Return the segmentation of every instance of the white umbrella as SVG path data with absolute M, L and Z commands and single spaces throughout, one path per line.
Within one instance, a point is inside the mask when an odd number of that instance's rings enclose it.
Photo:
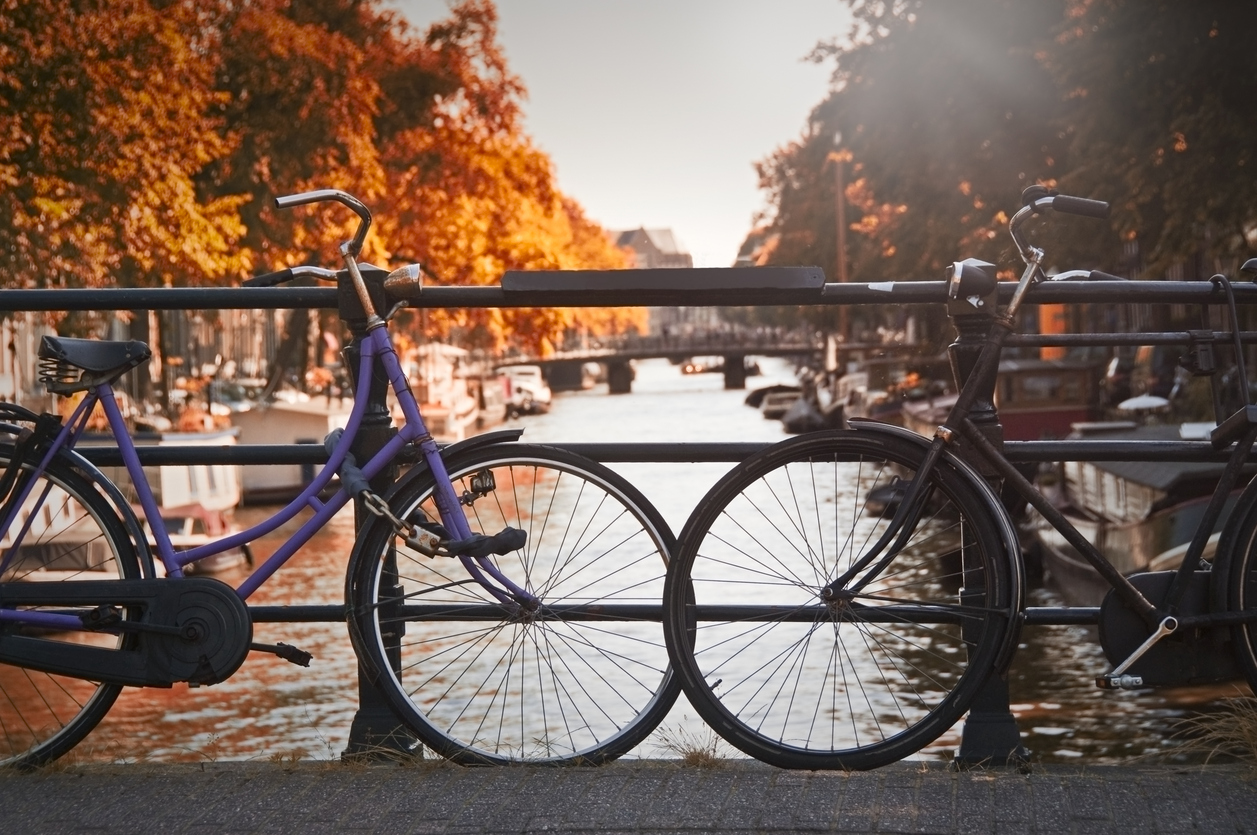
M 1169 400 L 1163 397 L 1146 394 L 1142 394 L 1128 399 L 1118 404 L 1117 409 L 1124 411 L 1148 411 L 1166 409 L 1169 405 Z

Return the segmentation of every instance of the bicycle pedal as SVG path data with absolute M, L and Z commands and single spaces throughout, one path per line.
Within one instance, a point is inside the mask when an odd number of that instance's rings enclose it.
M 249 645 L 251 650 L 270 653 L 299 666 L 309 667 L 313 658 L 312 654 L 296 647 L 280 642 L 273 645 L 254 642 Z
M 1113 690 L 1120 689 L 1130 690 L 1139 688 L 1143 686 L 1143 677 L 1134 675 L 1125 674 L 1121 675 L 1104 675 L 1096 677 L 1096 686 L 1101 689 Z

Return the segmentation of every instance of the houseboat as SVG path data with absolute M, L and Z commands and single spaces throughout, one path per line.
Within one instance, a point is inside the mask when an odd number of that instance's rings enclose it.
M 228 464 L 179 464 L 144 467 L 145 475 L 159 507 L 162 523 L 176 551 L 191 549 L 239 531 L 233 516 L 243 497 L 240 466 Z M 134 439 L 138 446 L 231 446 L 237 443 L 239 430 L 235 427 L 218 430 L 186 432 L 170 431 L 137 433 Z M 252 556 L 247 546 L 214 555 L 189 566 L 187 570 L 194 573 L 212 573 L 252 562 Z M 131 480 L 123 467 L 105 467 L 103 472 L 116 483 L 129 486 Z M 152 530 L 141 506 L 133 499 L 134 511 L 143 524 L 151 547 L 155 546 Z M 94 438 L 89 443 L 113 444 L 112 439 Z
M 346 427 L 353 403 L 349 398 L 299 396 L 292 399 L 279 399 L 232 415 L 232 420 L 238 430 L 240 444 L 321 444 L 332 430 Z M 242 484 L 243 500 L 249 504 L 283 503 L 295 497 L 312 481 L 322 466 L 315 464 L 284 464 L 244 467 Z
M 1089 542 L 1123 574 L 1174 569 L 1180 565 L 1225 466 L 1222 462 L 1149 461 L 1145 462 L 1071 461 L 1056 465 L 1048 475 L 1039 477 L 1043 490 Z M 1047 583 L 1074 605 L 1099 605 L 1110 587 L 1075 549 L 1033 509 L 1027 518 L 1031 557 L 1040 560 Z M 1109 440 L 1205 440 L 1215 424 L 1145 425 L 1121 421 L 1078 425 L 1072 437 Z M 1234 492 L 1202 555 L 1211 560 L 1220 530 L 1239 490 Z
M 176 551 L 191 549 L 239 531 L 232 515 L 242 499 L 240 467 L 226 464 L 194 464 L 190 465 L 165 465 L 145 469 L 156 493 L 164 526 Z M 162 446 L 220 446 L 236 444 L 238 429 L 213 432 L 163 433 L 157 442 Z M 252 555 L 246 545 L 208 557 L 188 566 L 190 573 L 214 573 L 245 564 L 252 564 Z M 153 536 L 149 530 L 150 545 Z
M 1001 361 L 994 396 L 1005 440 L 1036 440 L 1067 437 L 1075 424 L 1092 421 L 1097 415 L 1099 404 L 1098 370 L 1091 363 L 1067 360 L 1007 359 Z M 927 395 L 917 399 L 905 399 L 901 407 L 904 426 L 929 437 L 944 420 L 956 401 L 958 395 L 950 394 L 935 397 Z
M 475 389 L 468 350 L 447 344 L 433 342 L 418 346 L 409 357 L 406 370 L 428 430 L 440 442 L 447 443 L 460 441 L 477 430 L 480 402 Z

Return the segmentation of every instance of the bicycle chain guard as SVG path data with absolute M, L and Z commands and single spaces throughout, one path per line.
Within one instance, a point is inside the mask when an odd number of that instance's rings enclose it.
M 1181 685 L 1223 681 L 1241 676 L 1235 663 L 1229 628 L 1220 627 L 1208 630 L 1180 629 L 1157 642 L 1125 672 L 1142 679 L 1141 686 Z M 1102 604 L 1099 625 L 1099 641 L 1110 664 L 1119 665 L 1138 649 L 1151 634 L 1147 623 L 1113 591 L 1109 591 Z M 1194 571 L 1177 616 L 1181 618 L 1209 612 L 1210 571 Z M 1139 572 L 1130 576 L 1131 583 L 1152 602 L 1164 600 L 1176 571 Z
M 0 591 L 0 605 L 9 607 L 31 606 L 82 609 L 84 624 L 99 623 L 98 629 L 85 628 L 85 633 L 136 633 L 132 648 L 112 649 L 63 640 L 45 630 L 32 630 L 13 623 L 0 630 L 0 662 L 45 672 L 127 686 L 169 687 L 176 681 L 205 685 L 222 682 L 236 671 L 247 656 L 252 638 L 252 622 L 246 605 L 231 587 L 211 577 L 6 583 Z M 119 617 L 111 618 L 107 611 L 117 608 Z M 130 617 L 121 619 L 124 610 Z

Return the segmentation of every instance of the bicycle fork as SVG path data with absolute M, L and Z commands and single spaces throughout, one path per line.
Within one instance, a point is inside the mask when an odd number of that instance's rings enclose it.
M 942 454 L 945 442 L 940 438 L 935 438 L 918 468 L 885 531 L 847 571 L 821 589 L 820 597 L 827 602 L 850 601 L 894 560 L 907 543 L 929 497 L 928 479 Z

